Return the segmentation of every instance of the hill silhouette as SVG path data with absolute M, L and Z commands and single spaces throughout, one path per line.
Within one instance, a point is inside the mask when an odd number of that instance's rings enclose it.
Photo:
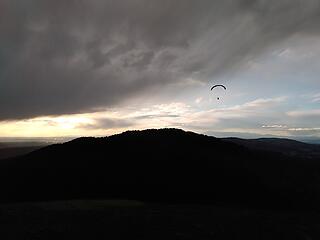
M 176 129 L 152 129 L 140 131 L 128 131 L 120 134 L 102 138 L 83 137 L 63 144 L 50 145 L 26 155 L 1 161 L 0 166 L 0 177 L 1 197 L 0 201 L 5 202 L 72 199 L 81 198 L 118 198 L 147 201 L 183 203 L 196 203 L 238 205 L 263 208 L 318 209 L 317 202 L 320 198 L 319 177 L 320 166 L 316 158 L 306 160 L 297 156 L 292 157 L 277 152 L 248 148 L 230 141 L 216 138 Z

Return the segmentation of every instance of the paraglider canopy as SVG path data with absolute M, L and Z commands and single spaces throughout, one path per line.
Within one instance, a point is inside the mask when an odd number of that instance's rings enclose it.
M 221 87 L 225 89 L 226 91 L 226 87 L 223 85 L 218 84 L 220 85 L 215 85 L 210 89 L 212 90 L 217 87 Z

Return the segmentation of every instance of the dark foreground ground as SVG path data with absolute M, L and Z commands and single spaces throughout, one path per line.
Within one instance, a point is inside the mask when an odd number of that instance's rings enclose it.
M 163 239 L 194 239 L 198 240 L 205 239 L 268 239 L 320 239 L 320 214 L 303 212 L 290 213 L 227 207 L 197 205 L 147 204 L 132 201 L 100 200 L 70 200 L 70 201 L 12 204 L 0 206 L 0 239 L 28 239 L 32 240 L 41 239 L 148 239 L 152 240 Z

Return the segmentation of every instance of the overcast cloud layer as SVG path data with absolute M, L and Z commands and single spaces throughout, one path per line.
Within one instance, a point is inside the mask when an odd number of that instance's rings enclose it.
M 0 120 L 20 119 L 46 115 L 54 115 L 94 111 L 102 107 L 111 107 L 134 98 L 139 94 L 146 94 L 154 88 L 159 95 L 163 86 L 187 83 L 191 78 L 195 81 L 207 82 L 219 76 L 241 70 L 248 62 L 277 44 L 286 40 L 292 36 L 301 37 L 320 34 L 320 0 L 223 0 L 219 1 L 209 0 L 92 0 L 88 1 L 80 0 L 31 0 L 27 1 L 11 0 L 0 0 Z

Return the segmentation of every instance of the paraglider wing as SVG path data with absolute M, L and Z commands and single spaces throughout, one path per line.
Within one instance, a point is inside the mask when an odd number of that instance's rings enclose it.
M 221 87 L 225 89 L 226 91 L 226 87 L 223 85 L 215 85 L 210 89 L 212 90 L 217 87 Z

